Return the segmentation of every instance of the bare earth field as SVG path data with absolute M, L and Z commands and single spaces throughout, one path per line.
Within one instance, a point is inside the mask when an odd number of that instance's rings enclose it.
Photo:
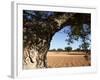
M 47 56 L 48 66 L 49 68 L 53 68 L 66 67 L 73 67 L 77 66 L 75 67 L 80 66 L 90 66 L 91 62 L 90 60 L 86 59 L 85 54 L 86 53 L 80 52 L 68 52 L 70 53 L 66 52 L 48 52 Z M 89 54 L 89 56 L 90 56 L 90 55 Z

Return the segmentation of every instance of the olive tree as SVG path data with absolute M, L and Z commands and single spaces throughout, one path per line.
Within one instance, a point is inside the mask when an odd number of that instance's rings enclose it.
M 65 51 L 69 51 L 68 52 L 72 51 L 72 47 L 65 47 Z
M 62 48 L 58 48 L 57 51 L 63 51 L 63 49 Z
M 66 26 L 71 26 L 71 31 L 72 32 L 68 33 L 69 39 L 68 37 L 68 42 L 72 42 L 72 40 L 77 39 L 84 34 L 80 34 L 82 33 L 83 25 L 83 24 L 87 24 L 89 29 L 88 31 L 90 31 L 90 23 L 91 19 L 90 21 L 91 15 L 88 13 L 74 13 L 62 12 L 58 12 L 42 11 L 25 10 L 23 10 L 23 63 L 26 68 L 44 68 L 48 67 L 47 64 L 47 58 L 46 56 L 50 46 L 50 43 L 54 34 Z M 87 32 L 89 33 L 84 35 L 87 35 L 91 33 L 89 32 Z

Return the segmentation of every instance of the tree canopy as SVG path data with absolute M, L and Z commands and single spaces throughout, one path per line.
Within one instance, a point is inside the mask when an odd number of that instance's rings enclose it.
M 69 51 L 68 52 L 72 51 L 72 47 L 65 47 L 65 51 Z
M 51 38 L 48 40 L 51 40 L 53 35 L 64 27 L 66 26 L 70 26 L 70 31 L 65 31 L 65 32 L 67 36 L 66 41 L 69 43 L 67 44 L 73 43 L 73 39 L 74 40 L 82 39 L 82 45 L 87 43 L 88 44 L 90 43 L 90 39 L 89 37 L 91 34 L 91 14 L 87 13 L 79 13 L 63 12 L 59 12 L 45 11 L 41 11 L 27 10 L 23 10 L 23 28 L 24 26 L 23 30 L 24 34 L 23 33 L 24 37 L 24 43 L 25 45 L 23 46 L 27 45 L 29 40 L 33 39 L 33 37 L 32 36 L 34 36 L 35 39 L 35 36 L 39 36 L 37 37 L 42 38 L 45 40 L 48 39 L 49 36 Z M 46 34 L 48 34 L 48 37 L 45 37 Z M 36 39 L 35 42 L 37 41 Z M 33 35 L 32 34 L 33 34 L 35 35 Z

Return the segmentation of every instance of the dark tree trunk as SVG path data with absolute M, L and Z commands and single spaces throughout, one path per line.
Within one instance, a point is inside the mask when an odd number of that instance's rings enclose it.
M 64 23 L 66 23 L 67 22 L 70 17 L 71 19 L 72 14 L 70 15 L 66 14 L 62 14 L 59 16 L 53 16 L 53 19 L 52 17 L 46 21 L 41 21 L 41 20 L 39 21 L 38 19 L 38 21 L 34 19 L 33 22 L 24 22 L 23 25 L 23 47 L 24 45 L 23 50 L 23 65 L 25 66 L 22 66 L 26 69 L 40 68 L 44 68 L 48 67 L 47 64 L 47 52 L 50 46 L 50 43 L 54 34 L 58 31 L 62 29 L 64 26 L 63 27 Z

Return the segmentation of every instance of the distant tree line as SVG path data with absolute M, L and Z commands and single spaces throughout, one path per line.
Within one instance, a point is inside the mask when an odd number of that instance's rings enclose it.
M 60 48 L 56 49 L 52 49 L 48 51 L 68 51 L 68 52 L 72 51 L 72 47 L 65 47 L 64 49 Z
M 48 51 L 63 51 L 72 52 L 72 51 L 76 52 L 76 51 L 80 52 L 84 51 L 82 52 L 90 52 L 90 49 L 82 49 L 78 48 L 73 50 L 72 47 L 65 47 L 64 49 L 60 48 L 56 49 L 55 48 Z

